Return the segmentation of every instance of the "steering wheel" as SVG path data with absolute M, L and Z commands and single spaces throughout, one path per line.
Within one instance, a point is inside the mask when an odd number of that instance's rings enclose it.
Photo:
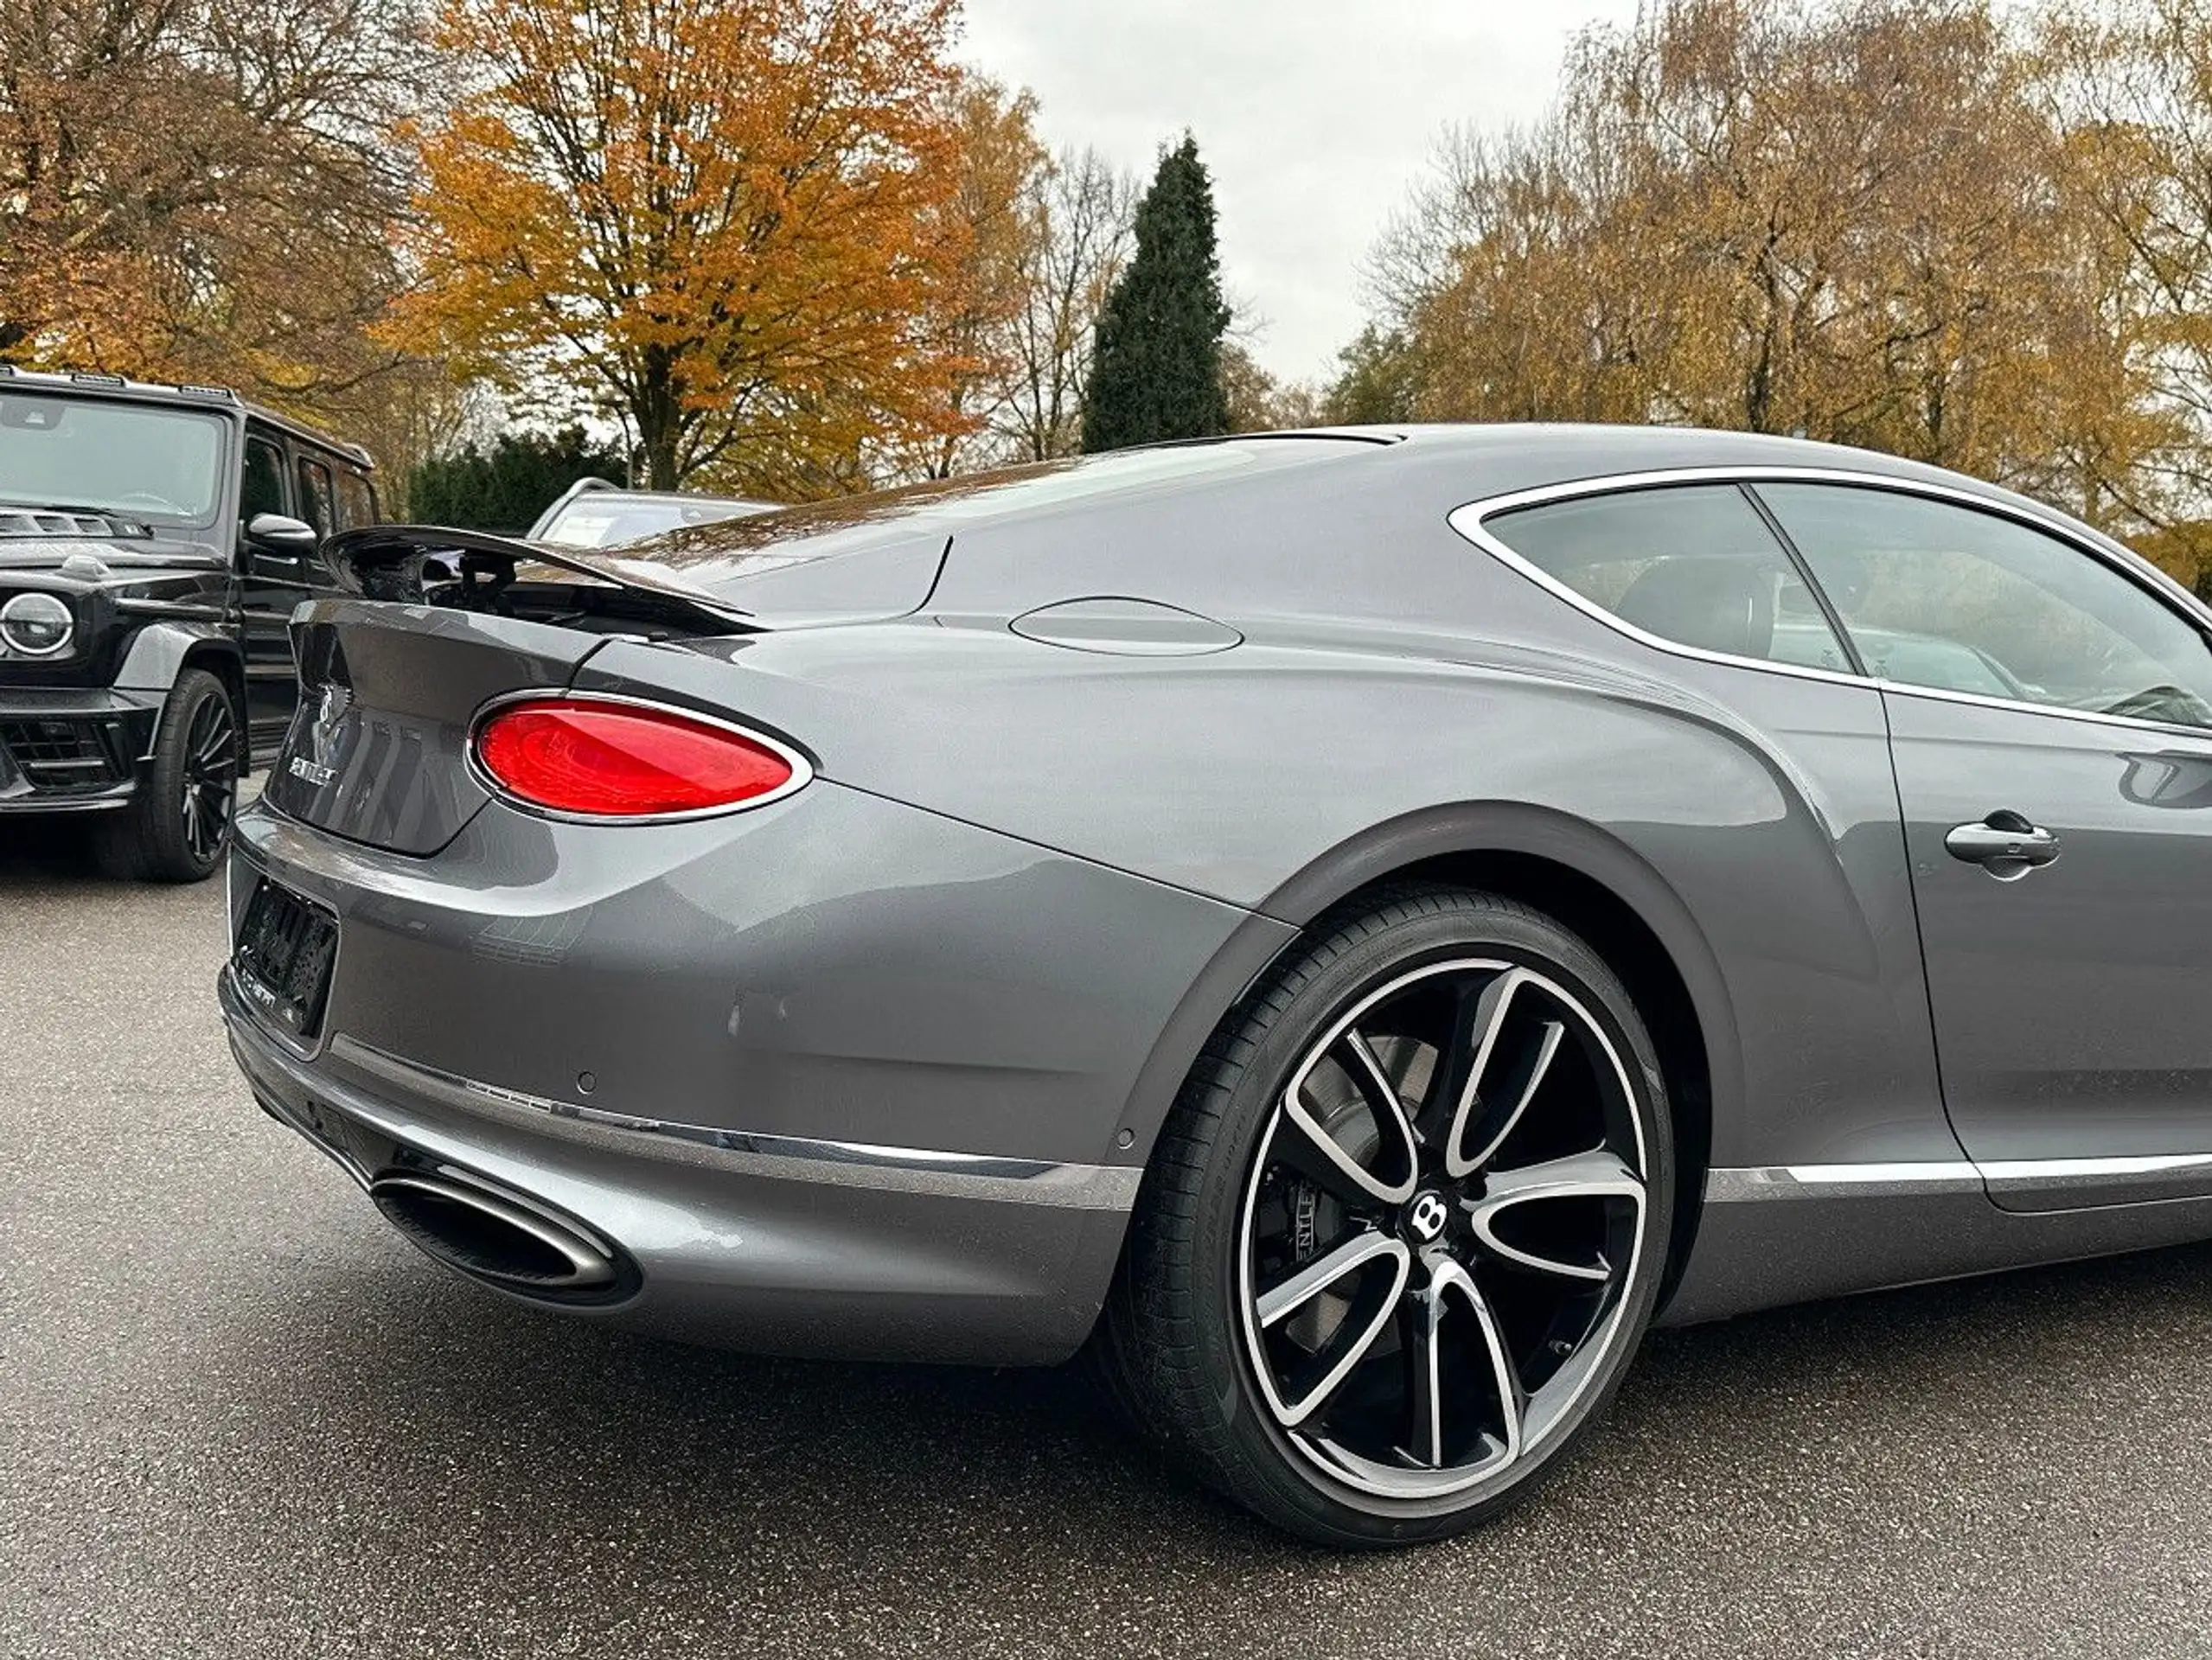
M 181 505 L 150 491 L 134 491 L 126 493 L 119 497 L 117 503 L 118 507 L 144 506 L 155 511 L 182 515 L 187 510 Z

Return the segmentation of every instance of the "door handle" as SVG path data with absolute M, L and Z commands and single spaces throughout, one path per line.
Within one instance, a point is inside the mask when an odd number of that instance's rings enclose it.
M 2061 852 L 2059 839 L 2052 833 L 2036 826 L 2017 812 L 2001 811 L 1991 814 L 1984 821 L 1957 826 L 1945 835 L 1945 848 L 1957 859 L 1979 865 L 1999 880 L 2011 880 L 2055 860 Z

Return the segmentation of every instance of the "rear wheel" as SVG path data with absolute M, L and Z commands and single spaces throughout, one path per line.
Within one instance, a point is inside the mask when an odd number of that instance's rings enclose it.
M 152 756 L 131 807 L 103 826 L 99 852 L 103 866 L 113 875 L 163 882 L 195 882 L 212 875 L 222 859 L 234 813 L 242 751 L 241 730 L 235 705 L 222 681 L 207 671 L 189 667 L 179 675 L 162 711 Z
M 1674 1168 L 1663 1089 L 1648 1038 L 1622 986 L 1586 945 L 1548 918 L 1511 900 L 1459 890 L 1404 891 L 1324 924 L 1296 956 L 1270 973 L 1214 1037 L 1179 1101 L 1148 1171 L 1124 1267 L 1098 1345 L 1118 1395 L 1208 1481 L 1277 1525 L 1331 1546 L 1406 1543 L 1448 1536 L 1508 1506 L 1565 1457 L 1616 1388 L 1649 1321 L 1665 1261 Z

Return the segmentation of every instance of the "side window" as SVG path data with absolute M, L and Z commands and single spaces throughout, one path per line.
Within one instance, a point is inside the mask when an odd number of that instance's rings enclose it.
M 1832 485 L 1761 485 L 1759 491 L 1822 585 L 1871 674 L 1896 682 L 2078 710 L 2212 728 L 2212 647 L 2190 622 L 2123 575 L 2059 538 L 1992 514 L 1894 492 Z
M 332 475 L 324 463 L 302 456 L 298 462 L 298 484 L 304 517 L 320 534 L 328 536 L 338 527 Z
M 1584 497 L 1510 511 L 1485 520 L 1483 528 L 1529 563 L 1585 600 L 1646 633 L 1689 647 L 1734 655 L 1849 673 L 1849 660 L 1795 565 L 1740 488 L 1726 484 L 1647 488 Z
M 283 485 L 283 458 L 280 448 L 268 438 L 249 433 L 245 444 L 240 518 L 245 523 L 261 513 L 284 514 L 287 512 Z
M 341 528 L 353 529 L 374 525 L 378 518 L 373 488 L 365 476 L 346 469 L 337 475 L 338 522 Z

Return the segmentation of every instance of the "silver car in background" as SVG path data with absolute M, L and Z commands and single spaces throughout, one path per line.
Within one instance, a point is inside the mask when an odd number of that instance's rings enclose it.
M 742 498 L 714 496 L 688 492 L 654 492 L 629 489 L 589 476 L 578 481 L 546 508 L 528 531 L 525 540 L 579 548 L 608 547 L 643 540 L 693 527 L 778 510 L 775 503 Z
M 1434 1539 L 1509 1504 L 1581 1442 L 1650 1329 L 1841 1293 L 2212 1235 L 2212 614 L 2146 563 L 2048 508 L 1936 469 L 1789 440 L 1683 431 L 1519 426 L 1258 436 L 1103 456 L 734 520 L 611 557 L 419 527 L 357 532 L 329 550 L 359 597 L 311 604 L 294 624 L 306 695 L 270 786 L 237 824 L 221 1001 L 239 1061 L 265 1109 L 321 1146 L 428 1254 L 500 1294 L 566 1315 L 773 1351 L 1008 1364 L 1089 1357 L 1121 1406 L 1201 1477 L 1282 1527 L 1336 1546 Z

